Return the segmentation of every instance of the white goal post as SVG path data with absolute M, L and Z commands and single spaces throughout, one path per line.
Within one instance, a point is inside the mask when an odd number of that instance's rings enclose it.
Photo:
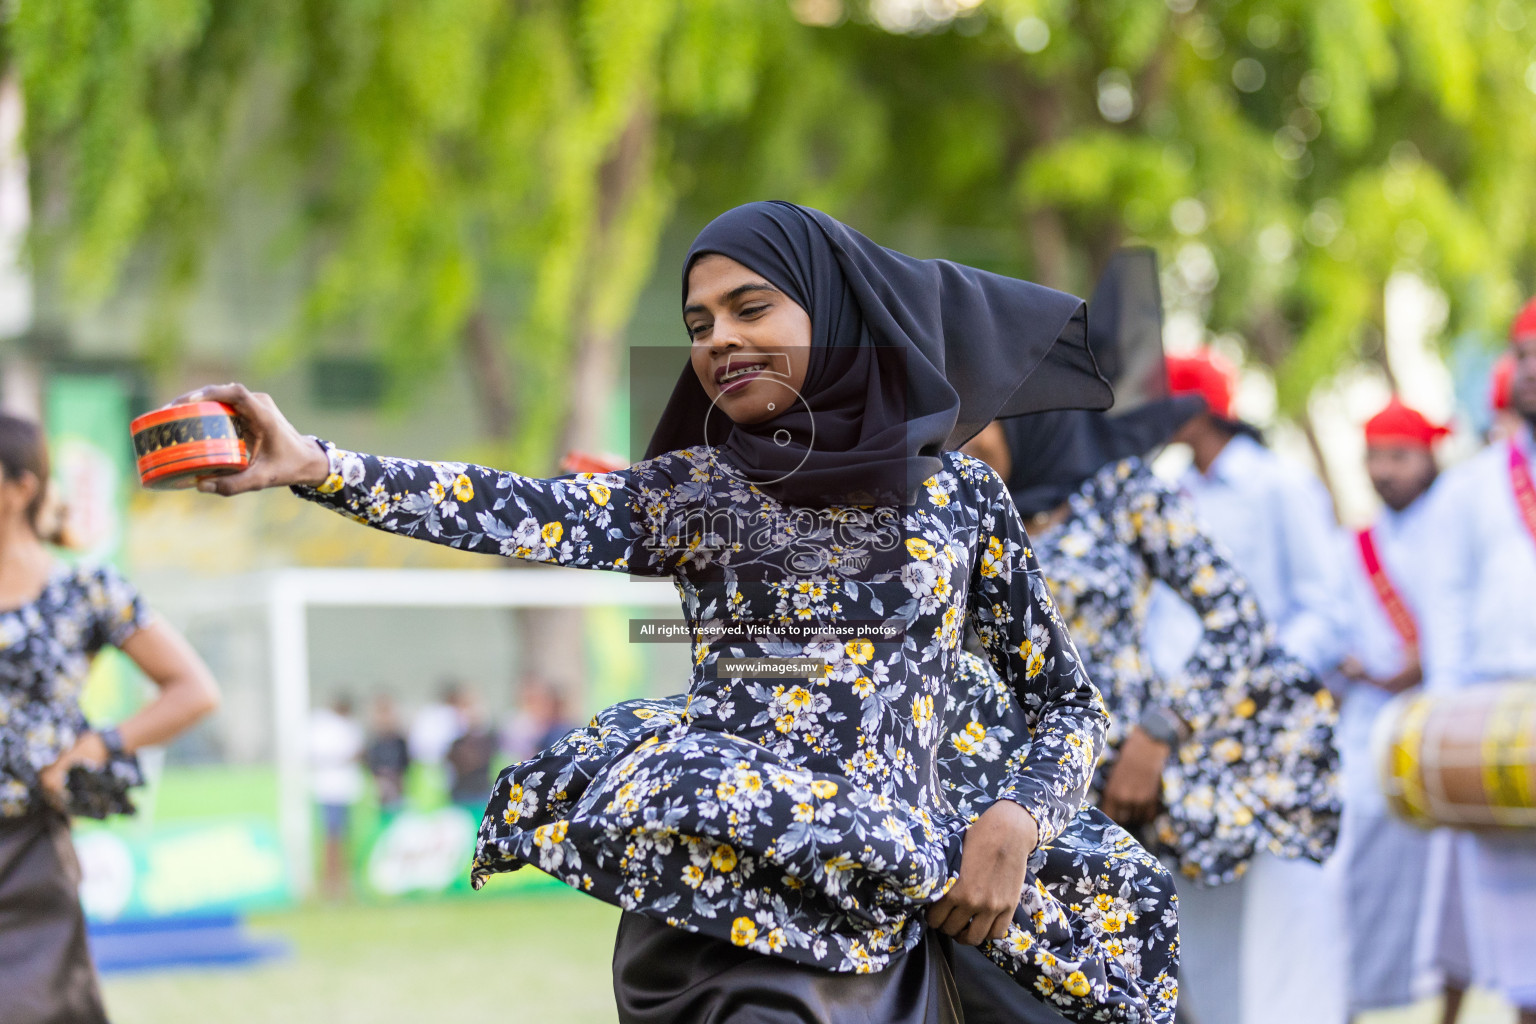
M 308 785 L 307 734 L 311 702 L 308 644 L 308 611 L 316 607 L 518 608 L 649 607 L 678 608 L 679 598 L 670 580 L 649 581 L 602 572 L 528 568 L 496 570 L 372 569 L 285 569 L 214 581 L 198 588 L 197 615 L 245 612 L 265 616 L 278 784 L 278 827 L 294 890 L 300 897 L 309 893 L 314 883 L 313 832 Z

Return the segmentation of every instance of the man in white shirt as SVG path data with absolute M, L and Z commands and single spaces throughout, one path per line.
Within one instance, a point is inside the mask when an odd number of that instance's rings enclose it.
M 1189 421 L 1175 439 L 1190 447 L 1194 464 L 1180 481 L 1212 535 L 1225 546 L 1235 567 L 1244 574 L 1284 648 L 1320 676 L 1335 667 L 1343 656 L 1345 610 L 1334 545 L 1335 525 L 1327 493 L 1315 477 L 1273 455 L 1233 412 L 1235 370 L 1211 352 L 1167 359 L 1171 392 L 1202 395 L 1209 411 Z M 1345 1019 L 1344 926 L 1334 879 L 1317 864 L 1260 853 L 1240 881 L 1214 888 L 1181 886 L 1181 1008 L 1187 998 L 1192 1018 L 1200 1024 L 1343 1024 Z M 1168 653 L 1199 633 L 1189 609 L 1165 596 L 1149 617 L 1149 641 L 1156 665 L 1169 664 Z
M 463 687 L 456 682 L 446 682 L 441 686 L 437 700 L 420 708 L 411 722 L 408 735 L 408 751 L 413 762 L 431 766 L 443 765 L 448 750 L 454 741 L 464 732 L 464 722 L 459 706 L 463 698 Z
M 1510 407 L 1524 419 L 1524 426 L 1445 475 L 1430 507 L 1434 543 L 1425 554 L 1429 601 L 1424 630 L 1426 687 L 1440 694 L 1498 681 L 1536 678 L 1536 486 L 1531 482 L 1536 449 L 1531 430 L 1536 422 L 1536 303 L 1532 301 L 1512 326 L 1510 352 L 1515 361 L 1510 387 Z M 1447 978 L 1446 1021 L 1455 1021 L 1463 988 L 1471 982 L 1498 990 L 1519 1009 L 1521 1024 L 1536 1024 L 1536 838 L 1523 831 L 1506 833 L 1442 832 L 1436 836 L 1434 876 L 1438 884 L 1432 914 L 1434 959 Z
M 1427 509 L 1438 470 L 1432 446 L 1449 432 L 1395 398 L 1365 424 L 1367 474 L 1384 505 L 1375 522 L 1363 531 L 1344 531 L 1337 558 L 1344 568 L 1348 616 L 1347 655 L 1340 664 L 1338 685 L 1343 697 L 1337 738 L 1343 761 L 1344 813 L 1337 859 L 1343 875 L 1345 917 L 1349 945 L 1348 1006 L 1351 1017 L 1366 1011 L 1411 1005 L 1422 993 L 1419 983 L 1426 971 L 1418 940 L 1429 853 L 1429 834 L 1390 815 L 1380 784 L 1371 746 L 1372 729 L 1382 708 L 1392 696 L 1418 685 L 1422 680 L 1420 648 L 1426 579 L 1419 566 L 1434 542 Z
M 308 739 L 309 743 L 311 788 L 320 810 L 324 832 L 324 891 L 333 898 L 343 895 L 347 888 L 347 869 L 346 852 L 351 808 L 362 798 L 364 787 L 363 769 L 360 763 L 365 743 L 364 730 L 353 717 L 351 700 L 343 696 L 335 699 L 329 706 L 315 709 L 311 716 Z

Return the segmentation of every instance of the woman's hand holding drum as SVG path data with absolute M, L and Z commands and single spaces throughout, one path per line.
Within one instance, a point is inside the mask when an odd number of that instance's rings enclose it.
M 227 496 L 279 486 L 319 486 L 329 476 L 329 461 L 324 451 L 312 438 L 299 433 L 289 422 L 268 394 L 252 392 L 241 383 L 205 387 L 174 399 L 172 405 L 201 401 L 218 401 L 230 406 L 241 420 L 250 452 L 249 466 L 241 472 L 226 476 L 202 478 L 197 485 L 200 491 Z

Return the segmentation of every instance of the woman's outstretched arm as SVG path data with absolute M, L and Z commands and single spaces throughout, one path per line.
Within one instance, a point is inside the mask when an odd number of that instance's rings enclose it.
M 326 445 L 296 431 L 266 394 L 253 394 L 239 384 L 207 388 L 179 399 L 225 401 L 241 417 L 252 452 L 251 465 L 242 473 L 200 481 L 199 488 L 226 496 L 277 486 L 292 486 L 297 494 L 378 529 L 470 551 L 560 565 L 644 574 L 660 574 L 654 548 L 643 543 L 642 516 L 630 471 L 570 478 L 539 479 L 474 465 L 371 456 Z

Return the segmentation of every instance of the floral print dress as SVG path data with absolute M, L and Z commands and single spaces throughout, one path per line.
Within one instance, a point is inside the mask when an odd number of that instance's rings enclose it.
M 0 612 L 0 818 L 20 818 L 45 807 L 38 774 L 69 750 L 89 727 L 79 703 L 93 657 L 106 645 L 120 646 L 150 622 L 151 614 L 133 586 L 108 566 L 55 566 L 39 597 L 16 609 Z M 94 817 L 133 812 L 126 789 L 143 781 L 133 755 L 119 755 L 97 772 L 76 768 L 72 773 L 69 812 Z
M 1163 809 L 1152 825 L 1152 840 L 1176 857 L 1183 875 L 1213 885 L 1237 878 L 1257 850 L 1322 861 L 1335 844 L 1340 810 L 1332 696 L 1301 664 L 1278 647 L 1247 584 L 1200 525 L 1188 500 L 1156 477 L 1140 458 L 1132 458 L 1105 466 L 1071 498 L 1069 518 L 1036 536 L 1036 551 L 1089 672 L 1102 691 L 1110 713 L 1106 755 L 1094 787 L 1095 800 L 1122 740 L 1149 708 L 1169 709 L 1190 727 L 1190 736 L 1163 770 Z M 1167 680 L 1156 678 L 1140 643 L 1152 581 L 1163 580 L 1200 615 L 1205 633 L 1180 674 Z
M 674 579 L 693 638 L 693 673 L 685 700 L 627 702 L 500 775 L 481 828 L 472 880 L 529 864 L 619 907 L 753 950 L 838 972 L 876 972 L 921 939 L 924 913 L 957 878 L 963 834 L 972 819 L 1000 798 L 1024 805 L 1039 824 L 1042 843 L 1008 935 L 988 945 L 988 956 L 1078 1020 L 1171 1021 L 1176 988 L 1175 896 L 1159 864 L 1101 816 L 1079 814 L 1106 727 L 1103 706 L 1058 615 L 1003 483 L 984 463 L 955 452 L 906 509 L 786 508 L 721 465 L 710 447 L 672 452 L 616 473 L 542 481 L 475 466 L 374 457 L 328 447 L 332 473 L 321 487 L 298 493 L 379 528 L 473 551 Z M 987 778 L 958 802 L 942 778 L 967 617 L 1005 685 L 1011 732 L 980 739 Z M 812 658 L 827 665 L 820 678 L 762 679 L 719 667 L 722 658 Z M 1137 930 L 1134 946 L 1104 940 L 1117 931 Z M 1050 850 L 1075 870 L 1053 876 Z

